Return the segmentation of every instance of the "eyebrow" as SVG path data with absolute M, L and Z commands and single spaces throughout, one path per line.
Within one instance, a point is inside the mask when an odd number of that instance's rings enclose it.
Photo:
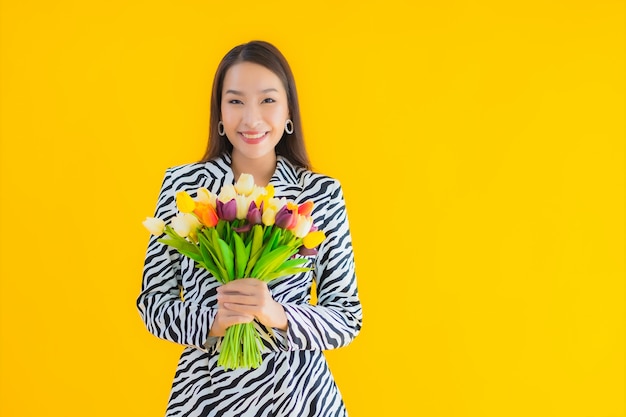
M 229 89 L 224 92 L 224 94 L 232 94 L 240 96 L 241 96 L 245 95 L 241 92 L 236 90 Z M 279 91 L 275 88 L 266 88 L 268 89 L 261 90 L 261 93 L 265 94 L 266 93 L 273 92 L 277 92 Z

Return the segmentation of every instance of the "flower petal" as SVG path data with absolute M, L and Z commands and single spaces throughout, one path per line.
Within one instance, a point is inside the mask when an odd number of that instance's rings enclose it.
M 317 247 L 326 237 L 323 231 L 315 231 L 306 235 L 303 239 L 303 244 L 305 248 L 310 249 Z
M 178 210 L 182 213 L 192 213 L 195 208 L 196 203 L 189 194 L 185 191 L 180 191 L 176 193 L 176 202 Z

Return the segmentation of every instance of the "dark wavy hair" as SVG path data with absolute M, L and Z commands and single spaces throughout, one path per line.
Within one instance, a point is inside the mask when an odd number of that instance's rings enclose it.
M 215 158 L 226 152 L 231 153 L 233 147 L 226 137 L 219 136 L 218 125 L 221 115 L 221 104 L 224 78 L 226 73 L 233 65 L 244 62 L 249 62 L 261 65 L 274 73 L 282 82 L 287 94 L 289 114 L 294 126 L 293 133 L 289 135 L 285 132 L 275 148 L 276 154 L 285 157 L 294 165 L 310 169 L 310 163 L 303 136 L 301 119 L 297 94 L 294 77 L 289 65 L 282 53 L 273 45 L 264 41 L 252 41 L 233 48 L 226 54 L 219 64 L 214 78 L 211 97 L 209 135 L 207 148 L 201 162 L 205 162 Z

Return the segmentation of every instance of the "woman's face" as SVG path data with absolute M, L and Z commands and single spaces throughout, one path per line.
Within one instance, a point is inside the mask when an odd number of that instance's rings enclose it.
M 248 62 L 243 62 L 232 66 L 226 73 L 223 84 L 221 103 L 221 118 L 226 136 L 233 146 L 233 158 L 255 159 L 264 158 L 275 158 L 275 148 L 283 134 L 286 121 L 289 117 L 287 94 L 280 79 L 270 70 L 263 66 Z

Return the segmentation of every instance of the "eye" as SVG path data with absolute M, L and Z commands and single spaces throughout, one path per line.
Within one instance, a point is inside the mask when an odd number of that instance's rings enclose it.
M 229 104 L 242 104 L 244 103 L 240 100 L 236 99 L 233 99 L 228 101 Z
M 272 98 L 267 98 L 263 100 L 262 103 L 274 103 L 277 101 Z

